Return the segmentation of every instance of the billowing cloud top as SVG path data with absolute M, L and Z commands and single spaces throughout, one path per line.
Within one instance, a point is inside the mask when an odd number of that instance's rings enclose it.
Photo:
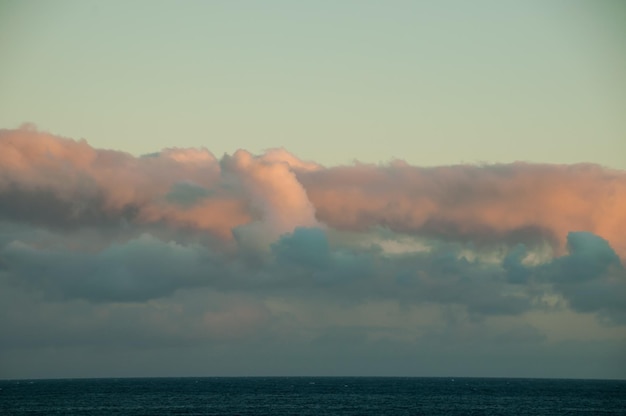
M 86 301 L 95 305 L 141 303 L 200 288 L 255 301 L 240 301 L 223 316 L 207 310 L 200 314 L 202 324 L 219 333 L 238 334 L 250 327 L 267 325 L 272 316 L 269 299 L 313 299 L 358 305 L 369 302 L 396 302 L 401 305 L 440 305 L 461 308 L 471 317 L 519 316 L 538 309 L 563 308 L 593 315 L 609 324 L 626 325 L 626 173 L 591 164 L 555 165 L 520 163 L 492 165 L 463 165 L 423 168 L 396 161 L 383 165 L 356 164 L 329 168 L 302 160 L 279 148 L 258 156 L 242 150 L 218 159 L 206 149 L 168 149 L 139 158 L 123 152 L 91 148 L 87 142 L 70 140 L 25 127 L 17 130 L 0 130 L 0 278 L 14 290 L 37 294 L 50 302 Z

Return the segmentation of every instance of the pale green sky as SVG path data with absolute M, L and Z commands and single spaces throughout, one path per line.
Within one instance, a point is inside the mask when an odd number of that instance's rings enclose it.
M 72 138 L 84 138 L 97 147 L 113 148 L 141 154 L 167 147 L 204 146 L 219 156 L 243 147 L 254 152 L 281 145 L 300 157 L 329 165 L 359 160 L 373 163 L 397 157 L 422 166 L 466 162 L 507 162 L 517 160 L 563 163 L 587 161 L 624 169 L 626 165 L 626 22 L 626 2 L 618 1 L 248 1 L 0 1 L 0 128 L 12 128 L 31 121 L 44 130 Z

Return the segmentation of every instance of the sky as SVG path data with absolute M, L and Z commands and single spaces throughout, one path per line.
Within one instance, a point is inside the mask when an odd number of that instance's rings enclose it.
M 619 1 L 315 1 L 24 1 L 0 0 L 0 378 L 309 375 L 626 378 L 626 44 L 626 5 Z

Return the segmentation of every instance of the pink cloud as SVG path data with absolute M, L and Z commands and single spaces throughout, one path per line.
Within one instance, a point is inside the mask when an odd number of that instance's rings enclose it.
M 445 238 L 478 241 L 500 240 L 504 238 L 522 239 L 528 237 L 547 238 L 554 241 L 560 250 L 564 249 L 568 231 L 586 230 L 603 236 L 622 252 L 626 251 L 626 236 L 622 233 L 626 228 L 626 172 L 606 169 L 592 164 L 566 165 L 544 165 L 521 163 L 481 166 L 465 165 L 431 168 L 422 168 L 396 163 L 388 166 L 362 165 L 337 167 L 299 175 L 320 220 L 332 227 L 349 230 L 365 230 L 375 225 L 388 227 L 396 232 L 431 235 Z
M 395 232 L 459 241 L 482 243 L 550 241 L 558 253 L 564 253 L 567 233 L 571 231 L 589 231 L 606 238 L 623 258 L 626 252 L 626 172 L 608 169 L 593 164 L 559 165 L 519 163 L 500 165 L 466 165 L 420 168 L 398 161 L 385 165 L 359 164 L 326 168 L 313 162 L 305 162 L 281 149 L 271 150 L 260 156 L 241 150 L 218 161 L 207 149 L 167 149 L 157 154 L 140 157 L 117 151 L 94 149 L 84 141 L 74 141 L 27 128 L 14 130 L 0 130 L 0 210 L 0 215 L 9 220 L 82 225 L 87 220 L 96 224 L 103 217 L 112 222 L 118 217 L 137 224 L 163 223 L 174 228 L 191 228 L 212 234 L 222 239 L 232 239 L 232 231 L 247 225 L 251 233 L 273 239 L 300 226 L 326 226 L 341 230 L 363 231 L 375 226 L 386 227 Z M 182 182 L 199 195 L 184 203 L 174 200 L 172 190 Z M 49 206 L 33 206 L 42 201 L 49 201 Z

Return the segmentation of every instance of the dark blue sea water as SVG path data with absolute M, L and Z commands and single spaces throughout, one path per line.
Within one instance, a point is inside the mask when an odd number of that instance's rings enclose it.
M 5 415 L 277 415 L 564 415 L 626 415 L 626 381 L 519 379 L 433 378 L 302 378 L 278 377 L 274 378 L 155 378 L 133 379 L 16 380 L 0 381 L 0 414 Z

